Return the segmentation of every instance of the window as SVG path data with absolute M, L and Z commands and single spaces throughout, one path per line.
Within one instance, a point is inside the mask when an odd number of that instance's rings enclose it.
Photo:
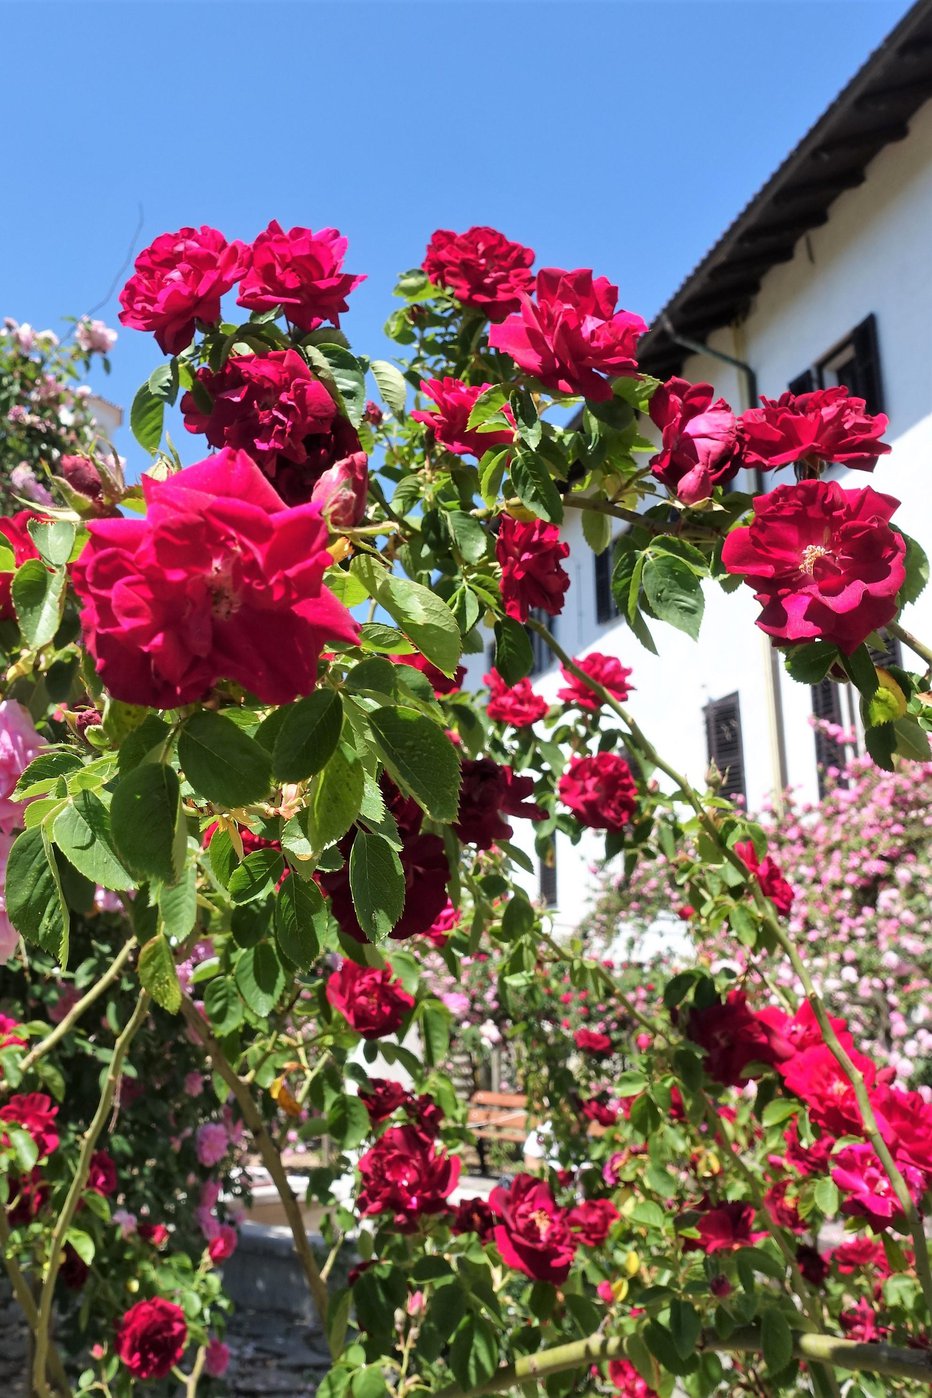
M 555 838 L 551 837 L 547 850 L 539 858 L 539 896 L 548 908 L 557 904 L 557 881 L 556 848 Z
M 883 668 L 891 666 L 902 667 L 902 653 L 900 644 L 897 638 L 889 635 L 882 629 L 879 634 L 884 643 L 882 648 L 874 647 L 869 647 L 871 656 L 876 666 Z
M 600 554 L 594 556 L 596 619 L 599 624 L 606 624 L 620 615 L 612 589 L 611 582 L 615 556 L 614 545 L 611 545 Z
M 535 631 L 528 629 L 528 633 L 533 655 L 532 675 L 537 675 L 549 669 L 554 662 L 552 652 L 544 639 Z M 542 609 L 536 608 L 529 608 L 529 616 L 544 625 L 551 635 L 555 635 L 554 624 L 554 618 Z
M 844 341 L 837 345 L 815 365 L 792 380 L 788 386 L 792 393 L 797 394 L 843 384 L 852 394 L 865 400 L 868 411 L 875 414 L 883 411 L 883 393 L 876 317 L 872 314 L 851 331 Z
M 739 696 L 736 692 L 717 700 L 712 701 L 705 706 L 704 713 L 706 726 L 707 754 L 710 763 L 714 762 L 723 777 L 721 791 L 724 796 L 746 796 Z
M 841 699 L 841 686 L 826 678 L 811 688 L 812 713 L 816 719 L 843 726 L 844 722 Z M 819 796 L 824 798 L 827 790 L 826 769 L 830 766 L 837 767 L 843 758 L 843 753 L 838 744 L 817 728 L 814 733 Z

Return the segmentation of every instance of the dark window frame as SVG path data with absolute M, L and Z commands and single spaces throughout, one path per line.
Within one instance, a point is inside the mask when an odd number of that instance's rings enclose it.
M 738 795 L 747 800 L 745 761 L 744 757 L 739 690 L 708 702 L 703 708 L 706 736 L 707 757 L 710 764 L 714 761 L 722 776 L 721 794 L 730 797 Z M 728 733 L 724 731 L 726 723 L 734 728 L 734 733 Z
M 868 412 L 877 414 L 885 411 L 880 349 L 876 315 L 871 313 L 810 367 L 790 381 L 788 388 L 794 395 L 828 387 L 840 382 L 846 383 L 852 394 L 865 400 Z M 840 369 L 848 369 L 847 375 L 839 373 Z

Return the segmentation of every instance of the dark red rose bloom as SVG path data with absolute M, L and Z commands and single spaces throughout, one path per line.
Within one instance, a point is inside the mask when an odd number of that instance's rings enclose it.
M 889 1332 L 889 1327 L 879 1325 L 877 1313 L 866 1298 L 862 1297 L 853 1308 L 841 1312 L 838 1319 L 848 1339 L 861 1343 L 872 1343 L 883 1339 Z
M 328 228 L 316 232 L 297 226 L 287 232 L 273 219 L 267 229 L 258 235 L 251 247 L 249 265 L 241 284 L 237 304 L 254 311 L 269 311 L 281 304 L 288 321 L 308 333 L 327 321 L 339 327 L 340 314 L 348 310 L 347 297 L 366 277 L 342 272 L 342 265 L 349 243 L 337 230 Z
M 784 1134 L 786 1144 L 785 1155 L 778 1163 L 804 1176 L 826 1174 L 834 1142 L 832 1137 L 827 1134 L 817 1137 L 811 1146 L 805 1146 L 801 1143 L 797 1121 L 793 1119 Z
M 59 1276 L 62 1282 L 69 1290 L 77 1291 L 83 1288 L 88 1278 L 90 1269 L 87 1263 L 80 1257 L 71 1244 L 66 1244 L 62 1261 L 59 1272 Z
M 450 1225 L 453 1234 L 458 1235 L 469 1233 L 475 1233 L 483 1243 L 492 1241 L 496 1220 L 496 1216 L 487 1200 L 477 1196 L 460 1199 Z
M 116 1347 L 117 1355 L 135 1378 L 141 1380 L 165 1378 L 179 1361 L 187 1345 L 188 1331 L 184 1313 L 179 1306 L 160 1297 L 135 1303 L 123 1316 L 117 1328 Z
M 459 839 L 483 850 L 490 849 L 495 843 L 513 837 L 513 827 L 502 817 L 513 816 L 537 821 L 544 818 L 545 812 L 531 800 L 534 788 L 533 778 L 514 775 L 510 767 L 499 764 L 489 757 L 466 760 L 461 763 L 462 781 L 457 822 L 453 827 Z
M 443 697 L 460 691 L 466 672 L 465 666 L 457 666 L 453 676 L 447 676 L 421 654 L 414 652 L 406 655 L 391 654 L 387 658 L 392 662 L 399 665 L 406 665 L 418 670 L 428 678 L 436 696 Z
M 396 1229 L 405 1233 L 417 1230 L 423 1217 L 447 1212 L 447 1198 L 455 1187 L 461 1171 L 461 1159 L 437 1150 L 432 1139 L 413 1125 L 389 1128 L 360 1159 L 359 1168 L 362 1185 L 358 1200 L 360 1216 L 367 1217 L 389 1213 Z
M 5 1106 L 0 1109 L 0 1120 L 17 1125 L 29 1133 L 38 1148 L 40 1157 L 52 1154 L 58 1148 L 59 1136 L 54 1123 L 60 1109 L 46 1093 L 12 1094 Z
M 83 510 L 98 516 L 114 515 L 118 513 L 116 506 L 109 498 L 112 487 L 102 474 L 96 463 L 88 457 L 77 455 L 61 455 L 57 465 L 58 474 L 76 495 L 80 496 L 84 502 Z
M 427 932 L 448 902 L 447 888 L 451 877 L 448 859 L 443 839 L 437 835 L 416 833 L 416 829 L 399 829 L 403 842 L 399 855 L 405 882 L 405 902 L 401 917 L 390 933 L 393 940 L 402 940 Z M 356 834 L 341 841 L 340 849 L 347 859 L 341 869 L 319 874 L 320 885 L 330 896 L 332 913 L 345 933 L 361 943 L 368 940 L 358 922 L 352 897 L 349 879 L 349 857 Z
M 790 642 L 823 638 L 850 655 L 872 631 L 881 628 L 897 614 L 896 594 L 905 582 L 905 541 L 888 524 L 899 502 L 868 487 L 860 490 L 843 490 L 836 482 L 809 480 L 783 486 L 755 499 L 752 525 L 732 530 L 723 545 L 722 560 L 727 572 L 743 576 L 764 608 L 756 624 L 775 639 Z
M 158 345 L 166 354 L 177 355 L 193 341 L 196 320 L 212 326 L 220 320 L 220 300 L 242 274 L 249 253 L 242 242 L 228 243 L 221 233 L 207 226 L 196 229 L 189 227 L 161 235 L 136 258 L 134 274 L 120 293 L 120 321 L 125 326 L 154 333 Z
M 604 1243 L 613 1225 L 619 1219 L 619 1213 L 612 1203 L 604 1198 L 595 1200 L 585 1200 L 571 1209 L 567 1215 L 567 1222 L 581 1243 L 588 1247 L 597 1247 Z
M 765 896 L 771 899 L 777 911 L 784 916 L 789 915 L 795 896 L 793 888 L 785 879 L 775 861 L 768 855 L 759 861 L 753 842 L 748 840 L 739 842 L 734 845 L 734 851 L 755 878 Z
M 50 1191 L 39 1169 L 35 1166 L 28 1175 L 24 1176 L 11 1172 L 9 1178 L 9 1203 L 7 1207 L 8 1218 L 11 1227 L 23 1227 L 33 1221 L 48 1202 Z
M 384 414 L 381 408 L 373 400 L 367 400 L 363 415 L 366 422 L 370 424 L 373 428 L 378 428 L 382 423 L 384 418 Z
M 706 1199 L 700 1207 L 700 1217 L 696 1224 L 700 1237 L 696 1239 L 686 1238 L 682 1241 L 684 1251 L 701 1250 L 710 1255 L 718 1252 L 733 1251 L 743 1247 L 751 1246 L 766 1235 L 766 1230 L 755 1231 L 753 1227 L 755 1214 L 754 1206 L 736 1201 L 713 1205 Z
M 864 1142 L 845 1145 L 831 1157 L 831 1177 L 843 1196 L 841 1211 L 846 1215 L 865 1219 L 875 1231 L 880 1232 L 894 1222 L 902 1223 L 904 1217 L 902 1208 L 888 1175 L 871 1145 Z M 897 1164 L 912 1199 L 917 1204 L 925 1190 L 925 1180 L 922 1173 L 901 1159 Z
M 725 1086 L 741 1086 L 748 1078 L 748 1071 L 753 1063 L 775 1066 L 792 1056 L 793 1049 L 770 1024 L 749 1008 L 744 991 L 734 989 L 729 992 L 725 1001 L 691 1010 L 686 1027 L 687 1037 L 706 1051 L 705 1068 L 709 1076 Z
M 593 652 L 574 663 L 620 702 L 626 701 L 633 687 L 627 683 L 633 670 L 622 665 L 616 657 Z M 561 665 L 561 672 L 567 687 L 558 690 L 557 697 L 575 705 L 591 713 L 596 713 L 601 709 L 603 700 L 586 682 Z
M 613 1049 L 613 1043 L 611 1037 L 606 1033 L 585 1028 L 580 1028 L 574 1032 L 574 1042 L 577 1048 L 585 1054 L 597 1057 L 603 1057 L 609 1055 Z
M 535 301 L 522 297 L 519 313 L 490 329 L 489 345 L 508 354 L 520 367 L 554 392 L 579 395 L 597 402 L 612 398 L 611 381 L 620 376 L 636 376 L 638 371 L 635 355 L 638 341 L 648 328 L 639 315 L 617 309 L 618 288 L 603 277 L 594 278 L 590 269 L 568 271 L 549 267 L 538 274 Z
M 436 230 L 431 237 L 422 267 L 432 282 L 445 287 L 463 304 L 481 312 L 493 322 L 499 322 L 519 307 L 522 296 L 531 292 L 535 278 L 530 270 L 535 255 L 533 250 L 510 240 L 496 230 L 485 226 L 475 226 L 461 234 L 442 229 Z
M 23 509 L 11 516 L 0 518 L 0 533 L 11 547 L 17 568 L 30 559 L 39 557 L 38 550 L 27 527 L 29 521 L 45 518 L 30 509 Z M 0 620 L 13 620 L 16 615 L 12 600 L 12 582 L 14 573 L 0 573 Z
M 493 448 L 512 445 L 514 437 L 514 428 L 500 428 L 488 431 L 468 428 L 469 417 L 478 399 L 491 385 L 469 385 L 458 379 L 446 377 L 442 380 L 433 379 L 421 382 L 421 391 L 437 406 L 433 411 L 423 410 L 413 411 L 409 416 L 431 428 L 438 443 L 454 454 L 481 458 L 485 452 Z M 506 404 L 502 411 L 505 417 L 513 423 L 512 409 Z
M 372 1078 L 367 1089 L 360 1089 L 358 1095 L 367 1110 L 371 1124 L 376 1125 L 387 1119 L 397 1110 L 410 1101 L 411 1095 L 405 1087 L 397 1081 L 379 1078 Z
M 502 570 L 501 590 L 506 614 L 522 622 L 527 622 L 529 609 L 541 610 L 555 616 L 561 613 L 570 579 L 560 562 L 569 555 L 569 546 L 560 540 L 558 527 L 539 520 L 530 523 L 520 522 L 507 515 L 502 515 L 496 545 L 496 554 Z
M 774 468 L 799 461 L 811 464 L 838 463 L 851 468 L 873 471 L 879 456 L 892 450 L 881 439 L 889 424 L 885 414 L 872 415 L 867 412 L 865 400 L 851 395 L 846 387 L 839 385 L 798 395 L 786 392 L 777 400 L 761 397 L 761 407 L 747 410 L 740 419 L 747 464 L 763 469 Z
M 814 1246 L 802 1244 L 796 1248 L 796 1262 L 803 1277 L 813 1286 L 822 1287 L 830 1271 L 830 1265 L 825 1255 L 821 1254 Z
M 606 1128 L 613 1125 L 619 1120 L 621 1113 L 620 1109 L 602 1098 L 596 1097 L 580 1102 L 580 1113 L 584 1120 L 591 1121 Z
M 407 1108 L 409 1115 L 415 1124 L 423 1133 L 432 1138 L 437 1137 L 442 1129 L 444 1118 L 442 1109 L 432 1096 L 426 1093 L 419 1095 L 412 1099 Z
M 868 1268 L 872 1274 L 876 1273 L 878 1280 L 884 1280 L 891 1272 L 882 1243 L 877 1239 L 864 1236 L 851 1239 L 834 1248 L 830 1255 L 830 1260 L 836 1265 L 840 1275 L 849 1275 L 860 1268 Z
M 803 1050 L 778 1067 L 787 1090 L 799 1097 L 807 1104 L 811 1121 L 832 1135 L 859 1134 L 862 1129 L 861 1117 L 853 1087 L 828 1047 L 821 1045 Z M 873 1089 L 877 1078 L 876 1066 L 867 1058 L 849 1046 L 847 1052 L 865 1079 L 868 1089 Z
M 28 1041 L 20 1036 L 19 1032 L 22 1027 L 19 1022 L 0 1012 L 0 1050 L 15 1047 L 25 1047 Z
M 917 1091 L 906 1091 L 882 1084 L 873 1092 L 871 1102 L 882 1135 L 900 1168 L 907 1165 L 921 1172 L 932 1185 L 932 1107 Z
M 742 465 L 741 454 L 742 441 L 734 413 L 724 399 L 713 400 L 713 387 L 706 383 L 692 384 L 682 378 L 674 377 L 658 387 L 652 397 L 649 410 L 651 418 L 662 434 L 662 449 L 649 462 L 653 475 L 686 504 L 692 505 L 709 498 L 715 486 L 730 481 Z
M 505 1264 L 538 1281 L 547 1281 L 558 1285 L 565 1281 L 577 1250 L 577 1240 L 570 1229 L 565 1211 L 557 1205 L 547 1183 L 523 1172 L 515 1176 L 509 1188 L 498 1186 L 489 1195 L 489 1203 L 498 1220 L 494 1230 L 494 1242 Z
M 239 1241 L 237 1231 L 232 1225 L 222 1224 L 217 1234 L 208 1243 L 208 1256 L 213 1264 L 220 1264 L 229 1259 L 235 1251 Z
M 719 1274 L 713 1278 L 709 1284 L 711 1293 L 718 1298 L 722 1299 L 731 1294 L 733 1290 L 733 1286 L 724 1274 Z
M 766 1191 L 763 1197 L 765 1206 L 779 1226 L 797 1233 L 806 1232 L 807 1225 L 799 1213 L 797 1197 L 795 1193 L 788 1197 L 790 1190 L 794 1190 L 796 1186 L 791 1178 L 785 1177 L 772 1184 Z
M 611 1361 L 608 1366 L 608 1377 L 622 1398 L 658 1398 L 656 1391 L 648 1385 L 629 1360 L 624 1358 Z
M 395 1033 L 414 1006 L 415 1001 L 394 977 L 390 967 L 363 967 L 344 959 L 339 970 L 332 973 L 326 984 L 326 997 L 331 1006 L 342 1014 L 353 1029 L 366 1039 L 373 1040 Z
M 167 709 L 202 699 L 218 679 L 235 680 L 266 704 L 280 704 L 310 693 L 316 684 L 319 655 L 328 641 L 357 641 L 359 629 L 342 603 L 322 584 L 325 570 L 331 563 L 325 526 L 313 504 L 288 509 L 248 455 L 225 450 L 162 481 L 142 478 L 148 509 L 145 519 L 115 518 L 89 521 L 89 540 L 71 574 L 81 604 L 84 640 L 111 695 L 130 703 Z
M 582 825 L 595 829 L 619 831 L 629 824 L 637 809 L 637 788 L 627 761 L 619 755 L 609 752 L 602 752 L 593 756 L 583 757 L 573 756 L 559 780 L 558 791 L 560 799 L 573 813 Z
M 105 1197 L 114 1194 L 118 1186 L 118 1175 L 115 1163 L 107 1151 L 98 1149 L 91 1157 L 87 1184 L 87 1188 Z
M 170 1235 L 167 1226 L 163 1223 L 155 1224 L 143 1221 L 138 1224 L 137 1233 L 141 1240 L 148 1242 L 155 1248 L 160 1248 L 167 1242 Z
M 523 679 L 510 688 L 497 671 L 493 669 L 482 678 L 491 692 L 487 708 L 488 717 L 496 721 L 507 723 L 516 728 L 527 727 L 548 713 L 549 707 L 547 701 L 535 693 L 528 678 Z

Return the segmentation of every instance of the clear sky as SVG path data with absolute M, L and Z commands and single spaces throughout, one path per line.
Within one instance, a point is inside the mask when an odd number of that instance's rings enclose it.
M 283 225 L 336 226 L 351 240 L 346 270 L 369 273 L 342 325 L 360 352 L 385 354 L 381 327 L 391 308 L 395 274 L 419 262 L 432 229 L 486 223 L 537 249 L 538 265 L 589 266 L 620 284 L 622 306 L 651 317 L 909 6 L 904 0 L 438 0 L 327 3 L 223 0 L 0 1 L 0 38 L 7 62 L 2 134 L 3 212 L 0 218 L 0 314 L 58 329 L 60 316 L 84 312 L 107 295 L 135 234 L 135 252 L 161 232 L 203 222 L 248 241 L 275 216 Z M 161 359 L 151 336 L 121 329 L 111 378 L 97 386 L 127 409 L 138 384 Z M 143 456 L 125 430 L 119 443 L 135 476 Z M 116 326 L 116 293 L 125 276 L 98 314 Z

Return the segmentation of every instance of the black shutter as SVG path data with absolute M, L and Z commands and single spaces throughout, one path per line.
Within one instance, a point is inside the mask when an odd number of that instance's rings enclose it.
M 736 692 L 706 705 L 704 711 L 706 725 L 707 753 L 709 761 L 714 763 L 723 776 L 721 791 L 723 795 L 731 797 L 738 795 L 746 798 L 745 773 L 744 767 L 739 696 Z
M 876 666 L 887 668 L 891 666 L 902 667 L 902 653 L 900 644 L 897 638 L 882 630 L 878 633 L 885 644 L 881 647 L 869 647 L 870 655 Z
M 872 313 L 853 330 L 851 337 L 855 367 L 856 386 L 848 385 L 852 392 L 864 399 L 869 412 L 875 414 L 883 412 L 883 390 L 876 318 Z
M 811 688 L 812 713 L 816 719 L 833 723 L 842 726 L 843 720 L 841 701 L 841 691 L 839 686 L 827 678 Z M 837 744 L 824 733 L 816 729 L 814 734 L 819 796 L 824 797 L 827 791 L 826 768 L 830 766 L 838 767 L 842 758 L 842 753 Z
M 552 837 L 545 853 L 539 857 L 539 896 L 548 908 L 557 904 L 557 882 L 556 849 L 555 839 Z
M 796 396 L 813 391 L 819 386 L 816 374 L 811 368 L 806 370 L 789 382 L 788 387 L 789 391 Z
M 554 662 L 552 653 L 546 641 L 534 630 L 527 628 L 527 632 L 531 645 L 533 658 L 532 675 L 537 675 L 549 669 Z M 529 608 L 529 616 L 544 625 L 550 634 L 554 635 L 554 618 L 542 609 Z
M 617 617 L 619 613 L 612 590 L 611 584 L 615 553 L 613 546 L 609 546 L 600 554 L 594 555 L 596 619 L 599 624 L 604 624 Z

